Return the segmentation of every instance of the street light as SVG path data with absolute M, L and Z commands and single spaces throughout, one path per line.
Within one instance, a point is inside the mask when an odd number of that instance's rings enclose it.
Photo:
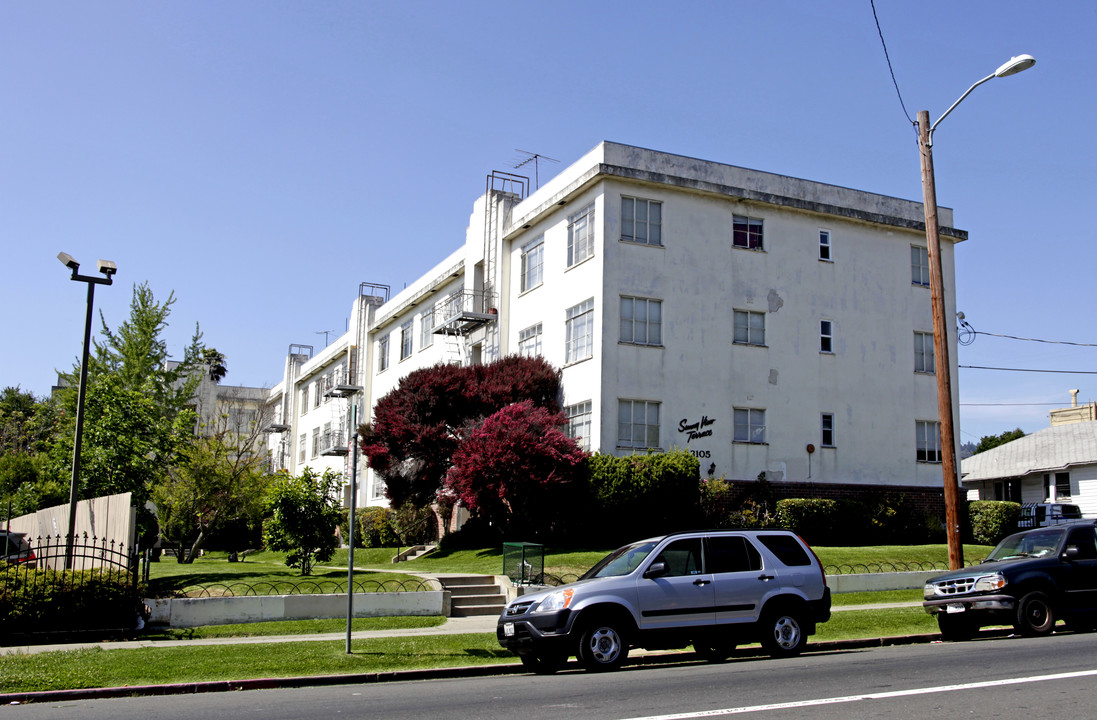
M 996 77 L 1007 77 L 1032 67 L 1036 60 L 1028 54 L 1014 57 L 1002 65 L 993 73 L 973 84 L 937 121 L 930 125 L 928 111 L 918 111 L 916 123 L 921 164 L 928 260 L 929 265 L 937 388 L 944 495 L 946 510 L 946 531 L 950 570 L 963 568 L 963 552 L 959 534 L 958 491 L 959 486 L 956 462 L 950 361 L 948 347 L 936 196 L 932 154 L 932 137 L 935 129 L 976 87 Z
M 93 311 L 94 288 L 96 284 L 111 285 L 117 269 L 116 264 L 110 261 L 98 260 L 97 270 L 106 277 L 87 276 L 78 274 L 80 264 L 70 255 L 61 251 L 57 257 L 67 267 L 71 269 L 71 280 L 87 283 L 87 298 L 86 317 L 79 386 L 78 391 L 76 422 L 70 488 L 68 528 L 66 543 L 65 568 L 71 570 L 75 537 L 75 526 L 77 499 L 77 487 L 80 471 L 83 422 Z

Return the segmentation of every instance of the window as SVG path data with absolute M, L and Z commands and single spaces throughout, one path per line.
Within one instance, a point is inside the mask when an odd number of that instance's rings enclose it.
M 564 411 L 568 419 L 567 436 L 576 440 L 581 448 L 586 451 L 590 451 L 590 441 L 592 410 L 592 402 L 589 400 L 565 407 Z
M 820 352 L 825 353 L 833 353 L 833 322 L 825 319 L 820 322 Z
M 519 336 L 518 350 L 520 355 L 526 357 L 533 357 L 543 355 L 542 344 L 542 322 L 520 331 Z
M 300 415 L 303 416 L 308 413 L 309 405 L 309 387 L 307 384 L 301 391 L 301 396 Z
M 742 536 L 717 536 L 708 537 L 708 561 L 707 572 L 716 574 L 718 573 L 756 571 L 762 568 L 761 556 L 757 549 Z
M 702 538 L 687 538 L 671 541 L 653 562 L 665 562 L 666 570 L 662 577 L 676 577 L 698 575 L 702 573 Z
M 618 438 L 617 443 L 618 447 L 649 449 L 659 447 L 659 423 L 660 403 L 636 400 L 619 400 Z
M 386 370 L 389 365 L 389 336 L 387 335 L 379 339 L 378 344 L 378 371 L 380 372 Z
M 320 450 L 320 428 L 317 427 L 312 430 L 312 446 L 311 457 L 315 459 L 318 455 Z
M 648 345 L 661 345 L 661 301 L 629 297 L 621 297 L 620 342 Z
M 413 345 L 413 319 L 409 319 L 401 325 L 400 334 L 400 359 L 403 360 L 411 356 Z
M 523 247 L 521 253 L 521 272 L 520 291 L 524 292 L 543 284 L 543 261 L 544 237 L 541 235 Z
M 744 216 L 733 215 L 733 246 L 748 249 L 763 250 L 763 220 Z
M 303 433 L 299 437 L 298 444 L 299 442 L 299 448 L 298 463 L 304 463 L 306 459 L 307 443 L 307 435 Z
M 565 362 L 570 363 L 591 357 L 593 353 L 593 298 L 566 310 L 566 341 Z
M 420 350 L 429 347 L 433 344 L 433 334 L 434 316 L 433 311 L 428 311 L 421 314 L 420 319 Z
M 323 397 L 323 378 L 317 380 L 312 389 L 313 401 L 312 405 L 314 409 L 320 407 Z
M 735 310 L 733 318 L 733 343 L 747 344 L 765 346 L 765 314 L 761 312 L 741 311 Z
M 1054 474 L 1054 483 L 1055 491 L 1054 500 L 1062 500 L 1071 498 L 1070 478 L 1069 472 L 1058 472 Z M 1046 497 L 1052 499 L 1049 492 Z
M 912 284 L 927 287 L 930 285 L 930 278 L 928 256 L 928 252 L 927 248 L 918 246 L 911 246 Z
M 939 423 L 932 421 L 916 421 L 916 439 L 917 453 L 916 458 L 918 462 L 933 463 L 942 463 L 942 458 L 939 428 Z
M 831 243 L 830 232 L 827 230 L 819 230 L 819 260 L 832 261 Z
M 734 442 L 761 444 L 765 443 L 765 410 L 756 409 L 733 408 L 733 438 Z
M 834 416 L 830 413 L 823 413 L 821 416 L 821 445 L 824 447 L 835 447 L 834 430 Z
M 594 204 L 592 203 L 569 217 L 567 260 L 567 267 L 571 267 L 593 255 L 594 249 Z
M 935 351 L 933 333 L 914 332 L 914 372 L 935 374 Z
M 622 197 L 621 212 L 621 240 L 625 241 L 655 245 L 662 245 L 661 238 L 661 202 L 628 197 Z

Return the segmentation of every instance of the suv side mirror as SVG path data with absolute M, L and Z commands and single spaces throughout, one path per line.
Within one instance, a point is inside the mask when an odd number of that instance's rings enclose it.
M 1061 555 L 1061 559 L 1069 562 L 1073 562 L 1079 558 L 1080 552 L 1077 546 L 1071 545 L 1066 548 Z
M 659 577 L 667 573 L 667 567 L 666 562 L 661 560 L 652 563 L 643 575 L 644 578 L 651 579 Z

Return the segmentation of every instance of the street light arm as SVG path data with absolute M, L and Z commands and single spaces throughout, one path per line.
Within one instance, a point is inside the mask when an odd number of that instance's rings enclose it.
M 932 145 L 932 135 L 937 126 L 978 86 L 998 76 L 994 73 L 976 82 L 958 99 L 946 110 L 943 115 L 931 125 L 929 129 L 929 138 L 928 143 Z

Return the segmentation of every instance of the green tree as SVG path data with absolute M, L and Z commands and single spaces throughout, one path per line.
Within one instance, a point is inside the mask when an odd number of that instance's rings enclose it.
M 336 547 L 335 529 L 341 517 L 337 494 L 342 483 L 341 476 L 327 469 L 319 475 L 306 466 L 300 476 L 294 477 L 284 473 L 275 475 L 267 494 L 265 507 L 264 540 L 268 549 L 287 552 L 286 565 L 301 569 L 301 575 L 310 575 L 314 561 L 329 561 Z
M 983 436 L 978 444 L 975 448 L 973 454 L 977 454 L 994 448 L 1025 436 L 1025 434 L 1019 427 L 1011 431 L 1004 432 L 999 435 Z
M 261 521 L 266 492 L 270 481 L 263 452 L 262 417 L 256 416 L 243 426 L 231 422 L 234 408 L 230 405 L 213 423 L 179 450 L 179 458 L 153 486 L 152 498 L 157 509 L 161 536 L 175 546 L 189 548 L 177 554 L 178 563 L 192 563 L 206 542 L 233 527 L 258 527 Z

